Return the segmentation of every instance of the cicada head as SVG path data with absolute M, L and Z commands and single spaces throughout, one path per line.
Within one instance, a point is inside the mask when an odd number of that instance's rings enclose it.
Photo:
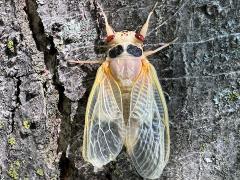
M 142 56 L 143 54 L 143 45 L 144 39 L 146 35 L 148 27 L 150 17 L 152 13 L 152 11 L 148 16 L 147 20 L 140 31 L 137 32 L 124 30 L 119 32 L 115 32 L 111 26 L 109 24 L 105 13 L 103 12 L 102 11 L 103 17 L 104 15 L 106 33 L 107 33 L 106 39 L 106 43 L 108 44 L 110 48 L 108 52 L 108 57 L 111 58 L 115 58 L 125 52 L 130 55 L 138 58 Z
M 116 44 L 129 43 L 138 45 L 142 45 L 144 40 L 144 36 L 137 32 L 133 31 L 129 31 L 123 30 L 125 31 L 115 32 L 112 34 L 107 36 L 106 41 L 107 44 L 112 45 Z
M 113 45 L 125 43 L 128 43 L 136 45 L 141 45 L 142 47 L 148 28 L 148 26 L 151 14 L 153 13 L 151 11 L 147 19 L 147 20 L 140 31 L 139 32 L 131 31 L 126 31 L 126 30 L 118 32 L 115 32 L 111 26 L 109 24 L 106 16 L 104 12 L 103 13 L 103 14 L 105 22 L 105 27 L 107 35 L 106 39 L 106 43 L 111 46 Z
M 150 18 L 154 10 L 152 10 L 149 14 L 147 19 L 139 32 L 132 31 L 128 31 L 124 30 L 119 32 L 115 32 L 108 22 L 106 15 L 102 10 L 102 12 L 105 22 L 105 27 L 107 36 L 106 38 L 106 42 L 109 48 L 107 52 L 107 56 L 105 60 L 109 62 L 109 67 L 113 76 L 119 83 L 123 87 L 131 87 L 134 82 L 138 76 L 142 68 L 142 61 L 146 56 L 143 50 L 143 46 L 144 38 L 146 37 Z

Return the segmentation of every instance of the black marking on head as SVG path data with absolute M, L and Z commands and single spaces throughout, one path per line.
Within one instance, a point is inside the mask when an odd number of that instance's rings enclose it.
M 131 44 L 130 43 L 127 47 L 127 52 L 132 55 L 136 57 L 138 57 L 142 56 L 142 49 L 138 47 Z
M 124 51 L 122 46 L 120 45 L 118 45 L 116 46 L 111 49 L 110 49 L 108 53 L 110 58 L 115 58 L 121 54 L 124 52 L 122 51 Z

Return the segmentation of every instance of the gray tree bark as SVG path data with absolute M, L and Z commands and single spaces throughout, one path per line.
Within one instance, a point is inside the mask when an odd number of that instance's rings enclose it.
M 95 1 L 91 0 L 72 1 L 54 0 L 0 0 L 0 134 L 0 175 L 1 179 L 131 179 L 142 179 L 135 171 L 124 149 L 115 161 L 107 165 L 103 171 L 94 173 L 91 165 L 83 161 L 81 154 L 85 109 L 89 92 L 93 83 L 98 65 L 69 65 L 66 60 L 95 60 L 104 57 L 105 48 L 103 48 L 104 27 L 103 20 L 99 15 L 99 9 Z M 160 46 L 161 42 L 169 42 L 178 36 L 178 41 L 170 47 L 149 58 L 157 70 L 161 84 L 167 98 L 170 118 L 171 142 L 171 153 L 169 162 L 164 171 L 161 179 L 202 180 L 208 179 L 215 180 L 235 180 L 240 179 L 240 25 L 240 0 L 186 0 L 182 1 L 168 0 L 160 0 L 152 18 L 149 33 L 145 43 L 145 49 L 153 49 Z M 111 24 L 116 31 L 138 29 L 145 21 L 148 14 L 156 1 L 138 0 L 103 0 L 99 2 L 105 11 Z

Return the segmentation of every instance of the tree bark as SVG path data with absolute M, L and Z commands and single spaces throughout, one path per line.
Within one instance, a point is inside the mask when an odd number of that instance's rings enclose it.
M 105 166 L 103 170 L 95 173 L 92 166 L 84 161 L 81 154 L 85 110 L 87 99 L 93 83 L 98 65 L 93 64 L 83 65 L 70 65 L 67 60 L 89 60 L 104 59 L 105 48 L 103 42 L 105 33 L 103 19 L 99 14 L 100 10 L 96 2 L 92 0 L 71 1 L 55 0 L 0 0 L 0 134 L 0 179 L 116 179 L 142 179 L 135 170 L 124 149 L 115 161 Z M 171 144 L 171 153 L 169 161 L 160 179 L 173 180 L 179 179 L 186 180 L 204 179 L 219 180 L 235 180 L 240 179 L 240 25 L 240 0 L 201 0 L 197 1 L 189 0 L 180 1 L 168 0 L 160 0 L 152 17 L 149 32 L 145 42 L 145 49 L 155 49 L 163 42 L 168 42 L 178 37 L 177 41 L 170 47 L 149 58 L 156 69 L 167 99 L 170 118 Z M 115 31 L 140 29 L 156 1 L 138 0 L 129 1 L 125 0 L 103 0 L 98 2 L 107 14 L 110 24 L 114 27 Z

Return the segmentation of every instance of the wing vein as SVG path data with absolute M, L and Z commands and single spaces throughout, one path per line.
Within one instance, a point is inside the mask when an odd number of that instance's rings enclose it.
M 168 151 L 169 141 L 164 141 L 164 133 L 168 133 L 168 128 L 164 128 L 168 126 L 168 121 L 164 119 L 167 115 L 167 110 L 166 105 L 162 91 L 158 80 L 156 74 L 155 70 L 151 64 L 147 60 L 146 63 L 143 63 L 143 67 L 141 72 L 132 89 L 131 95 L 130 110 L 130 115 L 128 121 L 128 128 L 127 141 L 126 145 L 128 150 L 128 153 L 132 160 L 135 167 L 138 172 L 142 177 L 150 179 L 154 179 L 159 178 L 161 174 L 163 169 L 166 164 L 164 160 L 168 155 Z

